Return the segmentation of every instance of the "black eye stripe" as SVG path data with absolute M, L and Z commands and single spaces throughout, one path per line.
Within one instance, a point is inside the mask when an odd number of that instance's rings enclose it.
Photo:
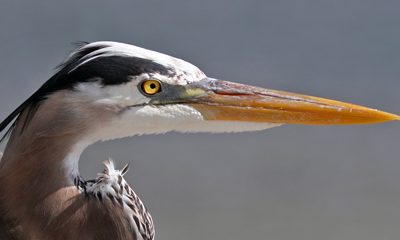
M 130 76 L 136 76 L 140 75 L 144 73 L 157 73 L 166 76 L 171 76 L 175 74 L 173 70 L 169 68 L 157 63 L 147 59 L 139 58 L 135 57 L 113 56 L 108 57 L 99 57 L 88 62 L 84 64 L 70 73 L 70 77 L 74 78 L 87 79 L 95 77 L 98 77 L 102 79 L 102 84 L 107 86 L 108 85 L 116 85 L 125 83 L 130 81 Z

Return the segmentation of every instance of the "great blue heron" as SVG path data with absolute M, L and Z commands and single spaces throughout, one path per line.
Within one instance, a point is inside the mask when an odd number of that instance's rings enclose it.
M 153 222 L 145 207 L 123 178 L 126 168 L 120 171 L 115 169 L 111 161 L 106 162 L 106 169 L 93 181 L 87 182 L 79 175 L 78 162 L 82 151 L 89 145 L 99 141 L 136 135 L 165 133 L 169 131 L 190 132 L 233 132 L 261 130 L 284 124 L 347 124 L 372 123 L 399 120 L 400 116 L 347 103 L 245 85 L 209 78 L 195 66 L 182 60 L 131 45 L 113 42 L 95 42 L 78 46 L 50 79 L 5 119 L 0 125 L 0 131 L 7 130 L 5 136 L 9 136 L 0 167 L 0 239 L 115 239 L 148 240 L 154 238 Z

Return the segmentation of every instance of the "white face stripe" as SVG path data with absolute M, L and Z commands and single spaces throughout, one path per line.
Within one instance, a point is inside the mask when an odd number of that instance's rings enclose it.
M 102 87 L 100 83 L 96 82 L 81 83 L 75 86 L 75 93 L 74 95 L 78 98 L 86 98 L 88 101 L 97 105 L 111 106 L 123 108 L 140 104 L 144 104 L 149 103 L 150 99 L 142 94 L 138 89 L 137 85 L 143 80 L 148 78 L 148 74 L 144 74 L 133 78 L 128 82 L 123 84 L 117 85 L 106 86 Z

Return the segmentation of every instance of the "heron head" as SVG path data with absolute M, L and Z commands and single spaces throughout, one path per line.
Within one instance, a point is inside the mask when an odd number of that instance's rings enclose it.
M 90 129 L 89 134 L 93 141 L 125 137 L 134 135 L 164 133 L 169 131 L 190 132 L 231 132 L 260 130 L 284 124 L 351 124 L 374 123 L 397 120 L 400 116 L 364 107 L 332 100 L 251 86 L 210 78 L 195 66 L 185 61 L 163 54 L 126 44 L 111 42 L 94 42 L 82 46 L 72 53 L 57 73 L 32 96 L 31 100 L 49 101 L 56 96 L 62 95 L 63 106 L 67 106 L 67 112 L 71 115 L 84 119 Z

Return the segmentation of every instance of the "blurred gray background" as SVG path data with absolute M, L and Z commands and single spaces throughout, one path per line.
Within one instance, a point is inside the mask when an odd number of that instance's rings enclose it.
M 210 76 L 238 82 L 338 99 L 365 105 L 400 114 L 400 2 L 395 0 L 285 0 L 243 1 L 201 0 L 91 1 L 36 1 L 0 0 L 0 118 L 2 119 L 54 73 L 53 68 L 62 61 L 73 48 L 70 42 L 81 41 L 113 40 L 130 43 L 180 57 L 199 66 Z M 234 134 L 184 134 L 170 133 L 165 135 L 137 137 L 96 144 L 85 151 L 80 162 L 81 171 L 86 178 L 91 178 L 102 168 L 100 162 L 111 155 L 120 165 L 130 161 L 133 167 L 127 176 L 128 180 L 148 205 L 156 223 L 157 239 L 165 240 L 188 239 L 192 240 L 215 239 L 274 239 L 374 240 L 399 239 L 400 233 L 400 122 L 377 125 L 335 127 L 285 126 L 261 132 Z

